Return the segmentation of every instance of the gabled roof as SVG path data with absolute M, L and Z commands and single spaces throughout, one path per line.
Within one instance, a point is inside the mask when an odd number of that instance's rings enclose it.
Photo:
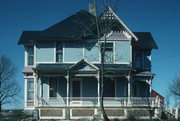
M 93 25 L 95 24 L 95 16 L 88 12 L 83 10 L 81 10 L 75 14 L 52 26 L 42 31 L 24 31 L 21 36 L 19 40 L 18 44 L 29 44 L 31 43 L 30 40 L 35 40 L 33 39 L 40 40 L 80 40 L 82 39 L 84 35 L 94 35 L 90 29 L 89 28 Z
M 30 44 L 34 41 L 31 40 L 64 40 L 68 41 L 75 40 L 77 41 L 86 39 L 91 38 L 95 39 L 97 38 L 96 33 L 95 21 L 95 16 L 88 12 L 83 10 L 82 10 L 54 25 L 42 31 L 24 31 L 21 36 L 18 42 L 18 44 Z M 142 49 L 156 49 L 158 48 L 150 33 L 148 32 L 131 32 L 129 29 L 113 11 L 109 6 L 104 13 L 98 17 L 101 19 L 108 14 L 108 17 L 115 19 L 119 22 L 128 33 L 130 35 L 136 40 L 139 40 L 132 43 L 135 44 L 133 45 Z M 114 33 L 108 38 L 114 40 L 118 38 L 119 37 L 122 39 L 128 39 L 121 33 Z M 103 38 L 103 36 L 100 37 Z
M 101 19 L 104 19 L 102 18 L 107 19 L 107 18 L 110 19 L 116 19 L 123 27 L 137 42 L 138 38 L 134 35 L 134 33 L 130 31 L 130 30 L 124 23 L 114 12 L 110 7 L 107 7 L 106 11 L 102 14 Z
M 105 40 L 105 36 L 107 41 L 108 40 L 119 40 L 119 38 L 122 40 L 129 40 L 129 38 L 128 38 L 124 35 L 122 31 L 118 32 L 113 32 L 109 34 L 111 35 L 107 36 L 106 36 L 105 35 L 100 38 L 100 40 Z
M 75 69 L 80 70 L 87 70 L 85 69 L 90 70 L 97 70 L 95 71 L 99 70 L 99 68 L 92 64 L 83 59 L 82 60 L 77 63 L 76 63 L 70 67 L 68 68 L 71 70 L 77 70 Z M 88 68 L 89 69 L 86 68 L 87 66 Z
M 158 49 L 158 47 L 153 38 L 150 32 L 132 32 L 137 36 L 138 40 L 139 41 L 134 42 L 134 46 L 138 47 L 142 49 Z

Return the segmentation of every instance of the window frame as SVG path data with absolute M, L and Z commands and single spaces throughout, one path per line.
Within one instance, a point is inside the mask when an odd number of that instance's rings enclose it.
M 26 46 L 27 56 L 27 66 L 34 66 L 34 46 L 32 45 L 28 45 Z M 32 54 L 30 54 L 30 50 L 29 52 L 30 48 L 32 49 Z M 32 63 L 31 64 L 29 60 L 31 60 L 30 58 L 32 57 Z
M 57 92 L 58 90 L 58 78 L 54 77 L 49 77 L 48 81 L 49 80 L 49 91 L 48 89 L 49 93 L 49 95 L 48 93 L 49 98 L 57 98 L 58 96 Z M 56 87 L 56 89 L 54 89 L 52 88 L 51 90 L 51 84 L 50 84 L 52 81 L 56 81 L 55 85 Z M 55 91 L 54 94 L 55 92 L 55 96 L 51 96 L 51 91 Z M 54 80 L 51 80 L 52 79 Z
M 27 87 L 26 92 L 27 90 L 27 95 L 26 100 L 29 101 L 34 101 L 35 98 L 34 93 L 35 93 L 34 86 L 34 78 L 27 78 Z M 32 86 L 33 84 L 33 89 L 31 90 L 28 89 L 28 86 L 29 82 L 33 83 Z M 29 92 L 33 93 L 33 98 L 31 99 L 30 100 L 28 95 L 31 94 Z
M 114 63 L 114 57 L 115 59 L 114 54 L 114 47 L 115 43 L 113 42 L 106 42 L 105 49 L 104 52 L 105 50 L 104 54 L 105 58 L 104 56 L 104 63 L 105 63 L 109 64 Z M 110 62 L 107 62 L 106 59 L 106 51 L 112 51 L 112 55 L 110 56 L 112 56 Z M 103 50 L 101 49 L 104 49 L 104 46 L 105 42 L 101 42 L 100 48 L 102 53 Z M 110 46 L 106 46 L 109 44 L 113 44 Z M 112 50 L 109 50 L 110 48 Z M 106 50 L 107 48 L 108 50 Z M 108 59 L 108 61 L 109 61 L 109 60 Z
M 63 63 L 63 57 L 64 49 L 63 51 L 64 45 L 65 44 L 61 41 L 57 41 L 56 43 L 55 41 L 55 62 L 58 63 Z M 58 54 L 61 54 L 62 58 L 61 56 L 62 60 L 60 62 L 58 59 Z M 58 48 L 57 44 L 58 45 L 59 42 L 62 46 L 61 45 L 61 50 L 56 49 Z

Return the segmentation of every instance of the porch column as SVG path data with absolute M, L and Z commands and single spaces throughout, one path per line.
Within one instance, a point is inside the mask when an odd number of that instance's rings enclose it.
M 98 106 L 100 106 L 100 80 L 99 71 L 97 76 L 96 76 L 98 84 L 97 93 L 98 91 Z
M 42 106 L 43 104 L 43 77 L 41 76 L 38 77 L 39 87 L 39 102 L 40 100 L 39 105 Z
M 130 76 L 131 75 L 127 76 L 128 82 L 128 100 L 127 105 L 130 106 L 131 102 L 130 103 L 131 91 L 131 83 Z
M 70 89 L 69 76 L 69 72 L 68 70 L 66 78 L 67 82 L 67 98 L 66 103 L 68 107 L 69 105 L 69 100 L 70 94 L 69 87 Z
M 151 77 L 149 81 L 150 88 L 149 86 L 150 97 L 151 97 L 152 91 L 152 78 L 154 77 Z
M 39 75 L 35 74 L 34 83 L 34 88 L 35 98 L 34 102 L 35 100 L 34 104 L 36 108 L 38 105 L 38 97 L 37 90 L 38 80 L 38 76 Z

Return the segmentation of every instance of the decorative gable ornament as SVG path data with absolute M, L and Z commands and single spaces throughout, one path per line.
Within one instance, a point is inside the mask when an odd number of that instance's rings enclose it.
M 110 7 L 107 7 L 107 8 L 100 18 L 102 20 L 106 20 L 104 19 L 109 20 L 117 20 L 123 28 L 125 31 L 122 32 L 128 37 L 128 35 L 134 38 L 136 42 L 138 39 L 133 33 L 133 32 L 130 31 L 130 30 L 123 22 L 115 13 Z

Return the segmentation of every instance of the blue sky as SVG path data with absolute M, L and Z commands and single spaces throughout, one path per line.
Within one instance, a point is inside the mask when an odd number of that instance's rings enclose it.
M 180 70 L 180 66 L 179 62 L 180 58 L 180 14 L 180 0 L 119 0 L 119 4 L 115 4 L 117 14 L 130 29 L 131 31 L 136 32 L 151 32 L 155 40 L 158 45 L 159 49 L 153 51 L 152 60 L 152 72 L 156 74 L 156 76 L 153 81 L 153 89 L 154 89 L 164 96 L 166 95 L 166 91 L 169 83 L 173 77 L 175 73 Z M 23 68 L 23 47 L 16 44 L 23 30 L 42 30 L 62 20 L 76 12 L 82 9 L 88 9 L 88 3 L 92 0 L 0 0 L 0 55 L 6 55 L 12 59 L 12 60 L 18 68 L 17 80 L 23 90 L 23 76 L 21 72 Z M 23 91 L 22 92 L 22 98 L 19 105 L 7 105 L 6 108 L 23 108 Z M 102 10 L 102 4 L 100 4 L 102 0 L 98 0 L 98 10 Z

